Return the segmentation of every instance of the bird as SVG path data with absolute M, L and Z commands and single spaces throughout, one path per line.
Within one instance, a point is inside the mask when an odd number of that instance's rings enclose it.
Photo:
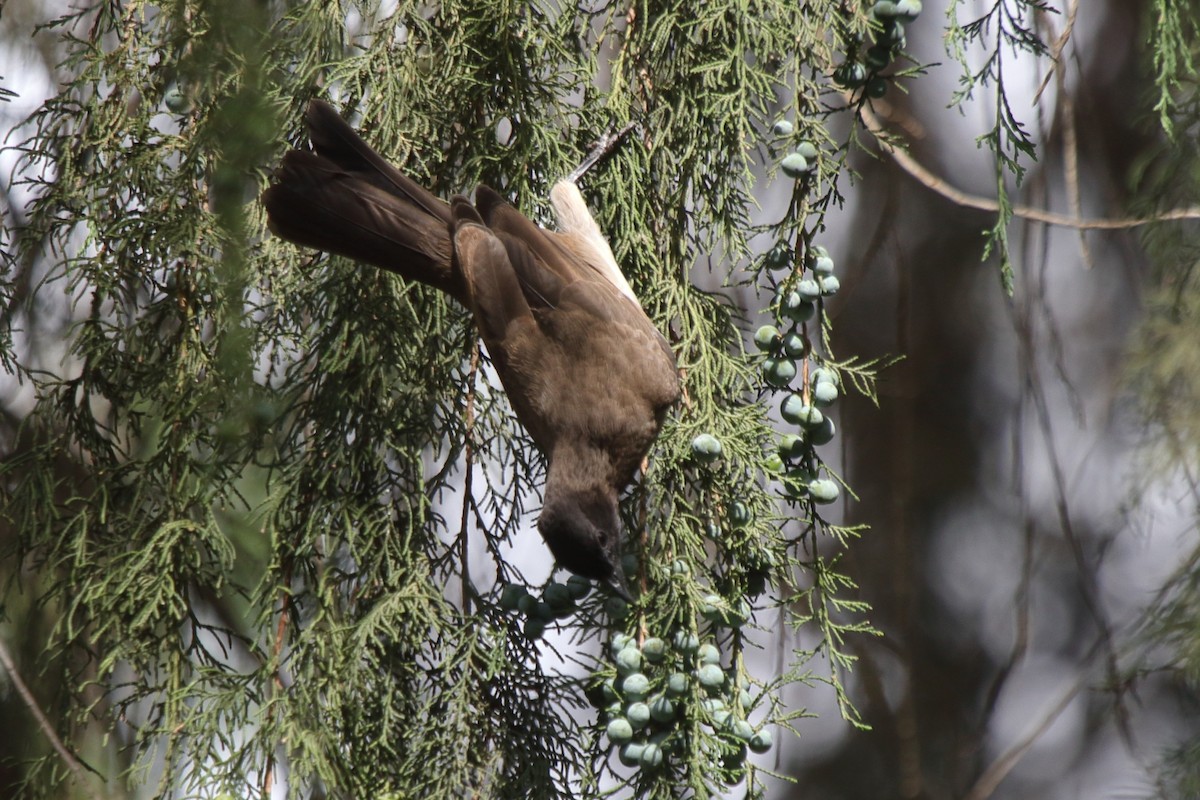
M 626 596 L 618 567 L 621 544 L 619 495 L 631 483 L 681 392 L 675 356 L 638 301 L 574 181 L 581 170 L 556 183 L 549 194 L 559 230 L 541 229 L 487 185 L 477 185 L 473 201 L 459 194 L 444 202 L 384 159 L 325 101 L 313 99 L 304 114 L 311 148 L 288 151 L 261 198 L 272 233 L 296 244 L 347 257 L 438 288 L 469 310 L 516 416 L 547 460 L 543 504 L 537 527 L 557 564 L 575 574 L 607 583 Z

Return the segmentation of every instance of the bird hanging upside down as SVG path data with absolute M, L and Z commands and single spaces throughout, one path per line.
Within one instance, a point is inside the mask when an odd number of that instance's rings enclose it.
M 305 113 L 313 150 L 288 152 L 263 198 L 272 232 L 290 241 L 365 262 L 442 290 L 470 309 L 515 413 L 548 461 L 543 510 L 537 527 L 560 566 L 585 577 L 619 581 L 615 566 L 620 546 L 618 494 L 629 484 L 680 391 L 674 354 L 641 308 L 572 180 L 559 181 L 550 197 L 561 231 L 540 229 L 486 185 L 477 186 L 474 203 L 459 195 L 446 204 L 397 170 L 366 144 L 329 104 L 313 100 Z

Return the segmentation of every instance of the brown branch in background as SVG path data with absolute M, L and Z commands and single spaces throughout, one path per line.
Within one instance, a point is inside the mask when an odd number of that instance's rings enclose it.
M 467 386 L 467 394 L 464 413 L 465 426 L 464 441 L 465 466 L 461 522 L 458 539 L 461 574 L 460 581 L 462 611 L 465 618 L 470 612 L 470 595 L 468 588 L 470 583 L 469 566 L 469 529 L 468 520 L 472 506 L 474 453 L 472 441 L 475 418 L 474 408 L 476 396 L 476 387 L 480 358 L 479 339 L 475 338 L 472 345 Z
M 2 638 L 0 638 L 0 663 L 6 671 L 19 696 L 58 755 L 70 770 L 86 794 L 95 800 L 100 800 L 100 795 L 88 786 L 84 773 L 89 770 L 67 747 L 57 734 L 49 720 L 39 706 L 36 699 L 22 678 Z
M 1086 685 L 1086 676 L 1081 676 L 1063 695 L 1028 734 L 993 761 L 965 795 L 963 800 L 986 800 L 991 797 L 999 785 L 1036 742 L 1069 706 Z
M 1063 59 L 1064 50 L 1071 37 L 1078 11 L 1078 0 L 1071 0 L 1064 29 L 1056 39 L 1051 51 L 1052 67 L 1042 80 L 1035 94 L 1033 103 L 1037 104 L 1052 77 L 1055 81 L 1058 100 L 1055 113 L 1062 124 L 1063 136 L 1064 179 L 1069 211 L 1077 220 L 1083 218 L 1079 183 L 1078 148 L 1078 129 L 1073 96 L 1066 89 L 1066 68 Z M 1085 268 L 1091 269 L 1094 265 L 1084 230 L 1079 230 L 1080 255 Z M 1039 12 L 1039 21 L 1049 26 L 1053 25 L 1048 12 Z
M 903 170 L 923 185 L 959 206 L 995 213 L 999 212 L 999 205 L 996 200 L 966 193 L 956 188 L 921 164 L 907 152 L 889 141 L 886 130 L 877 116 L 864 104 L 859 109 L 860 118 L 867 130 L 874 135 L 881 149 L 892 157 Z M 1084 230 L 1124 230 L 1158 222 L 1200 219 L 1200 206 L 1184 207 L 1141 218 L 1080 219 L 1067 215 L 1059 214 L 1023 205 L 1014 205 L 1011 211 L 1015 217 L 1056 226 Z
M 272 661 L 274 665 L 272 679 L 272 685 L 275 692 L 281 691 L 285 688 L 281 679 L 279 662 L 287 629 L 287 625 L 290 609 L 291 560 L 289 559 L 285 568 L 282 582 L 283 586 L 280 593 L 281 601 L 280 614 L 272 648 Z M 273 751 L 267 754 L 267 760 L 263 778 L 262 796 L 264 800 L 270 800 L 272 789 L 275 760 Z M 276 706 L 272 703 L 271 714 L 273 719 L 277 712 Z
M 1072 34 L 1078 11 L 1078 0 L 1070 0 L 1065 28 L 1057 38 L 1051 49 L 1051 57 L 1052 67 L 1050 72 L 1045 76 L 1035 94 L 1033 100 L 1034 106 L 1038 103 L 1051 78 L 1057 74 L 1059 82 L 1058 87 L 1061 95 L 1062 87 L 1061 83 L 1063 70 L 1061 60 L 1062 54 Z M 1038 15 L 1049 25 L 1049 13 L 1042 12 Z

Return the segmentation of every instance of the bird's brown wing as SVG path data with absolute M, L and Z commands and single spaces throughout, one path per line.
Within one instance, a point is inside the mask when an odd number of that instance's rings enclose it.
M 582 280 L 594 281 L 602 279 L 595 271 L 589 268 L 561 242 L 559 237 L 536 225 L 507 202 L 496 192 L 484 184 L 476 188 L 475 206 L 486 225 L 497 234 L 510 250 L 524 248 L 539 268 L 549 271 L 561 280 L 560 287 Z M 543 276 L 534 276 L 534 280 L 540 280 Z

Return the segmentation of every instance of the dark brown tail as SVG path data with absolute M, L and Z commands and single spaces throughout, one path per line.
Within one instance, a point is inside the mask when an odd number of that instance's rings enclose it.
M 367 145 L 330 105 L 314 99 L 305 114 L 313 150 L 287 152 L 271 186 L 261 195 L 273 233 L 294 243 L 338 254 L 392 271 L 408 279 L 427 283 L 466 303 L 466 291 L 453 258 L 451 207 L 398 171 Z

